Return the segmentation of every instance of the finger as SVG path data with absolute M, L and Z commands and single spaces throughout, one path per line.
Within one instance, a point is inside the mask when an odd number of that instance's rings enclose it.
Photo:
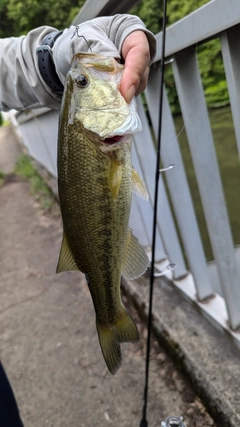
M 121 83 L 120 90 L 123 96 L 127 102 L 130 102 L 133 97 L 136 93 L 140 93 L 141 89 L 146 85 L 148 73 L 147 70 L 150 60 L 150 54 L 148 41 L 146 36 L 144 32 L 140 31 L 133 31 L 125 40 L 122 49 L 122 55 L 125 60 L 125 67 Z
M 149 68 L 148 66 L 141 80 L 140 79 L 140 83 L 136 91 L 135 96 L 139 95 L 141 93 L 145 90 L 146 86 L 147 86 L 148 80 L 150 70 L 150 66 Z

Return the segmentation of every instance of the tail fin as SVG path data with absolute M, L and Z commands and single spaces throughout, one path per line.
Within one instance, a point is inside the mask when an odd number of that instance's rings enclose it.
M 120 319 L 115 325 L 109 327 L 105 325 L 101 325 L 97 320 L 96 324 L 98 333 L 99 341 L 104 359 L 109 370 L 112 375 L 114 375 L 120 367 L 122 359 L 121 352 L 120 343 L 124 342 L 128 342 L 137 341 L 139 337 L 138 331 L 136 326 L 130 315 L 129 315 L 125 309 Z

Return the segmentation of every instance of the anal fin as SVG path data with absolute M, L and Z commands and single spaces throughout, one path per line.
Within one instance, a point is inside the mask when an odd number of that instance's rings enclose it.
M 56 273 L 59 273 L 64 271 L 79 270 L 79 269 L 74 259 L 68 244 L 65 232 L 63 232 L 63 236 L 62 243 L 60 251 L 59 258 L 57 266 Z
M 144 248 L 142 246 L 137 238 L 133 234 L 130 229 L 129 231 L 125 250 L 123 263 L 122 268 L 122 275 L 126 278 L 130 280 L 135 279 L 143 274 L 147 269 L 149 265 L 149 259 Z
M 147 189 L 145 184 L 143 180 L 138 173 L 133 167 L 132 170 L 132 189 L 133 193 L 139 196 L 145 200 L 148 201 L 149 199 L 149 197 Z

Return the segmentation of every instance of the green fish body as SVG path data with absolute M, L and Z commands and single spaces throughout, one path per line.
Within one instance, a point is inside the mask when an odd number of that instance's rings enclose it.
M 128 228 L 131 205 L 132 191 L 134 190 L 147 198 L 145 187 L 138 175 L 132 168 L 131 159 L 131 133 L 140 125 L 135 112 L 129 114 L 129 109 L 118 89 L 123 67 L 112 58 L 106 58 L 99 55 L 78 53 L 74 56 L 72 66 L 66 79 L 59 123 L 58 162 L 58 176 L 59 198 L 63 224 L 63 239 L 57 268 L 57 272 L 77 269 L 85 273 L 96 313 L 96 323 L 101 349 L 109 371 L 114 374 L 121 365 L 121 355 L 120 342 L 138 340 L 138 332 L 135 324 L 121 301 L 120 286 L 122 274 L 130 279 L 138 277 L 148 268 L 148 258 L 144 250 Z

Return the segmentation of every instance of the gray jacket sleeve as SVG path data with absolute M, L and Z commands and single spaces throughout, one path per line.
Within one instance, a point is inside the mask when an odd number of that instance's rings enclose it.
M 0 39 L 0 110 L 6 111 L 12 108 L 19 110 L 29 108 L 34 108 L 45 106 L 55 109 L 60 108 L 61 96 L 54 94 L 43 80 L 39 72 L 38 65 L 38 60 L 36 52 L 37 47 L 40 46 L 45 35 L 57 29 L 45 26 L 34 29 L 25 36 L 13 38 Z M 96 52 L 111 56 L 119 57 L 122 45 L 126 37 L 132 32 L 136 30 L 143 30 L 148 37 L 152 60 L 155 54 L 156 46 L 155 38 L 152 33 L 147 30 L 140 19 L 131 15 L 117 15 L 110 17 L 103 17 L 94 19 L 86 22 L 76 27 L 71 27 L 65 30 L 61 36 L 57 39 L 53 49 L 53 58 L 56 69 L 61 81 L 64 82 L 65 77 L 70 65 L 73 54 L 78 51 L 91 51 Z

